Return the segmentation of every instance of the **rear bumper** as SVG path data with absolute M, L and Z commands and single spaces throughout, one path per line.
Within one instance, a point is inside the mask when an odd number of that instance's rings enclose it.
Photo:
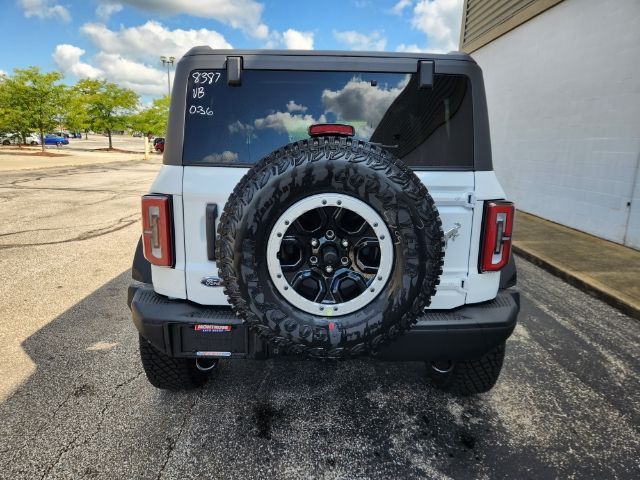
M 379 358 L 398 361 L 427 360 L 461 360 L 478 358 L 504 341 L 511 335 L 516 325 L 520 306 L 519 292 L 512 290 L 501 290 L 494 300 L 477 304 L 470 304 L 451 310 L 437 311 L 427 310 L 410 331 L 393 342 L 378 354 Z
M 136 284 L 129 287 L 129 303 L 134 323 L 139 332 L 159 350 L 171 356 L 180 357 L 212 356 L 238 358 L 263 358 L 273 351 L 253 334 L 229 308 L 203 306 L 186 301 L 170 300 L 154 292 L 152 286 L 145 284 Z M 398 361 L 413 361 L 447 359 L 454 360 L 477 358 L 507 339 L 515 327 L 519 310 L 519 292 L 510 290 L 502 290 L 494 300 L 479 304 L 466 305 L 457 309 L 442 311 L 426 311 L 410 331 L 380 351 L 377 355 L 379 359 Z

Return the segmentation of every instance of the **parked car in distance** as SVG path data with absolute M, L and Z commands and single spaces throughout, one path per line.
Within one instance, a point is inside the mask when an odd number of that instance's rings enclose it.
M 41 144 L 41 140 L 39 135 L 35 134 L 29 134 L 25 139 L 25 143 L 28 145 L 39 145 Z
M 55 134 L 46 134 L 44 138 L 45 144 L 46 145 L 54 145 L 58 146 L 63 145 L 68 145 L 70 141 L 66 138 Z
M 19 145 L 23 144 L 30 145 L 39 145 L 41 142 L 39 136 L 36 134 L 29 134 L 25 139 L 24 144 L 21 135 L 13 132 L 12 134 L 6 134 L 0 137 L 0 143 L 3 145 L 8 145 L 12 144 Z
M 82 137 L 82 132 L 72 132 L 71 137 L 72 138 L 77 139 L 81 139 Z
M 132 136 L 135 137 L 143 137 L 143 133 L 141 132 L 133 132 Z
M 162 137 L 156 137 L 153 142 L 154 148 L 157 152 L 162 153 L 164 152 L 164 147 L 165 139 Z

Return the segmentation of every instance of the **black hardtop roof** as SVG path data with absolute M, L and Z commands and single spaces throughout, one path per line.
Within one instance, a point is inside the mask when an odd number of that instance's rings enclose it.
M 206 45 L 192 47 L 184 56 L 213 55 L 239 56 L 250 55 L 303 56 L 315 57 L 320 56 L 353 57 L 401 58 L 414 58 L 417 60 L 431 59 L 436 60 L 440 59 L 469 61 L 475 63 L 472 57 L 463 52 L 454 51 L 444 54 L 409 52 L 351 51 L 327 50 L 277 50 L 255 49 L 214 49 Z

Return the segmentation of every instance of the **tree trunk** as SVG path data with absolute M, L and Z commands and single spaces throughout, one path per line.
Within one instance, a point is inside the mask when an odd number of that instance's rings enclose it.
M 111 130 L 109 129 L 107 129 L 109 144 L 109 150 L 112 150 L 112 139 Z
M 44 133 L 43 129 L 40 129 L 41 148 L 42 152 L 46 151 L 45 150 L 45 144 Z
M 89 131 L 85 130 L 85 140 L 88 140 L 88 132 Z

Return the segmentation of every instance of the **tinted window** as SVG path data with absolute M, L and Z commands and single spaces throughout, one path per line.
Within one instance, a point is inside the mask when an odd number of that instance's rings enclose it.
M 207 70 L 191 72 L 187 94 L 183 158 L 184 164 L 252 164 L 274 150 L 294 141 L 308 138 L 307 128 L 314 123 L 342 123 L 354 126 L 356 138 L 380 144 L 415 168 L 439 167 L 468 168 L 473 167 L 473 145 L 471 91 L 467 77 L 452 75 L 435 75 L 433 87 L 420 88 L 418 74 L 243 70 L 242 85 L 237 87 L 227 85 L 226 70 Z

